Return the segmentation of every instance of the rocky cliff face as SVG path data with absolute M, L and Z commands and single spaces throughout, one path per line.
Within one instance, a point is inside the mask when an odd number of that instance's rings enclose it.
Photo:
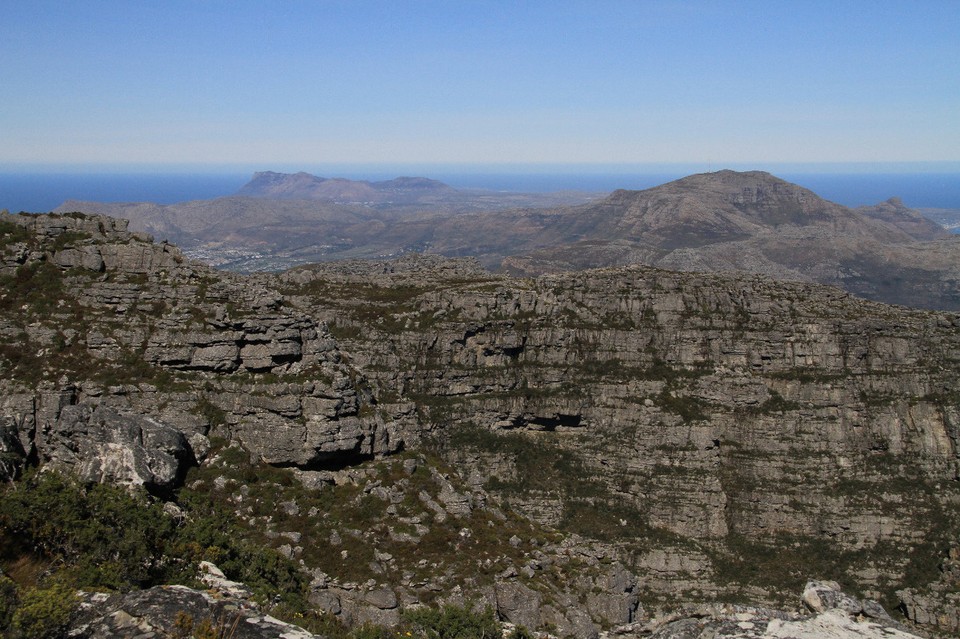
M 636 267 L 518 280 L 489 276 L 467 282 L 415 265 L 386 274 L 377 266 L 349 275 L 317 267 L 284 274 L 291 303 L 327 319 L 340 344 L 368 374 L 379 395 L 414 400 L 449 460 L 474 484 L 488 489 L 543 524 L 613 542 L 655 600 L 665 589 L 693 596 L 741 590 L 763 598 L 799 585 L 812 572 L 844 580 L 890 602 L 897 583 L 916 578 L 933 580 L 957 520 L 957 315 L 911 311 L 864 302 L 831 288 L 711 275 L 680 274 Z
M 478 592 L 507 620 L 590 636 L 603 627 L 631 622 L 666 604 L 735 598 L 760 603 L 781 602 L 811 578 L 834 579 L 891 609 L 903 602 L 911 619 L 952 632 L 955 584 L 937 570 L 958 532 L 960 316 L 867 303 L 831 287 L 732 276 L 670 272 L 639 266 L 519 279 L 489 274 L 470 261 L 415 256 L 385 263 L 343 263 L 247 277 L 218 272 L 185 259 L 177 248 L 129 233 L 119 220 L 78 215 L 0 217 L 0 366 L 2 370 L 0 468 L 9 479 L 29 463 L 68 470 L 87 479 L 144 485 L 161 496 L 175 489 L 190 466 L 204 471 L 188 481 L 236 507 L 236 513 L 313 575 L 316 607 L 357 620 L 393 620 L 402 605 Z M 295 477 L 244 487 L 260 462 L 296 470 Z M 232 471 L 225 450 L 243 451 L 244 469 Z M 435 548 L 452 554 L 420 557 L 410 548 Z
M 113 410 L 112 420 L 127 414 L 130 428 L 144 430 L 135 423 L 138 415 L 147 415 L 188 435 L 205 438 L 212 430 L 243 442 L 252 454 L 269 463 L 310 465 L 340 454 L 366 456 L 396 450 L 395 425 L 363 410 L 371 402 L 361 374 L 347 364 L 325 326 L 310 317 L 284 309 L 278 293 L 185 260 L 177 248 L 128 233 L 124 221 L 78 216 L 10 216 L 1 221 L 5 232 L 2 272 L 7 284 L 0 300 L 7 391 L 4 396 L 8 427 L 15 427 L 28 458 L 67 464 L 53 433 L 75 430 L 90 420 L 66 409 L 71 406 L 92 404 Z M 137 456 L 119 442 L 110 442 L 124 457 Z

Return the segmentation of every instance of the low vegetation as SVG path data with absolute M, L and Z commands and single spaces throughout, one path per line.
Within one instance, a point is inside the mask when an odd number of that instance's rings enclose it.
M 246 451 L 217 441 L 212 463 L 193 470 L 175 497 L 180 513 L 165 512 L 162 503 L 144 493 L 104 484 L 85 485 L 57 473 L 33 473 L 0 492 L 0 628 L 19 639 L 52 639 L 60 634 L 77 604 L 75 589 L 125 591 L 169 583 L 196 586 L 198 561 L 212 561 L 230 578 L 245 583 L 270 613 L 333 639 L 396 637 L 396 631 L 366 624 L 350 629 L 308 605 L 308 580 L 295 561 L 275 548 L 288 538 L 273 531 L 300 530 L 301 560 L 343 579 L 384 578 L 369 567 L 385 555 L 390 557 L 389 573 L 409 572 L 427 580 L 441 571 L 485 581 L 503 567 L 490 562 L 520 561 L 528 548 L 505 543 L 514 534 L 529 539 L 538 532 L 509 512 L 498 519 L 479 511 L 466 518 L 445 519 L 430 511 L 418 495 L 438 496 L 439 486 L 423 462 L 410 473 L 410 456 L 374 463 L 351 484 L 307 489 L 286 469 L 251 464 Z M 422 608 L 405 614 L 400 628 L 404 636 L 459 639 L 500 637 L 499 625 L 490 609 L 476 611 L 471 607 Z M 217 637 L 215 620 L 184 618 L 177 621 L 186 636 Z M 368 488 L 403 489 L 404 498 L 391 501 L 371 493 Z M 240 495 L 243 511 L 234 509 Z M 522 628 L 512 636 L 525 638 Z
M 162 506 L 146 494 L 132 493 L 120 487 L 98 484 L 87 486 L 55 473 L 34 474 L 4 489 L 0 499 L 0 535 L 3 569 L 17 585 L 17 601 L 11 622 L 16 630 L 18 622 L 25 637 L 48 636 L 38 630 L 41 617 L 53 618 L 48 609 L 52 599 L 71 600 L 55 594 L 64 589 L 100 589 L 124 591 L 172 583 L 195 585 L 196 563 L 201 560 L 214 561 L 233 578 L 248 584 L 262 602 L 282 603 L 291 610 L 306 610 L 306 580 L 296 565 L 273 550 L 254 543 L 238 530 L 231 515 L 215 502 L 187 498 L 183 501 L 189 515 L 179 522 L 164 512 Z M 7 608 L 11 607 L 8 584 L 7 591 Z M 27 632 L 25 623 L 36 630 Z

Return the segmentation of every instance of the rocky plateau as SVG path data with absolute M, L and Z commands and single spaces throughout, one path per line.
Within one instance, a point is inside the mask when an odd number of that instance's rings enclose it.
M 185 490 L 226 505 L 254 541 L 292 562 L 308 580 L 310 606 L 349 625 L 394 625 L 409 608 L 438 603 L 489 606 L 501 621 L 559 637 L 860 637 L 955 636 L 960 630 L 960 587 L 956 567 L 960 526 L 960 316 L 948 310 L 920 310 L 870 301 L 813 281 L 781 281 L 759 274 L 679 271 L 638 264 L 519 277 L 487 271 L 476 259 L 410 254 L 394 260 L 331 262 L 251 275 L 216 270 L 105 215 L 66 214 L 0 217 L 0 473 L 14 488 L 37 469 L 146 491 L 175 517 L 189 517 Z M 222 599 L 174 586 L 86 598 L 77 631 L 96 637 L 162 635 L 162 605 L 216 616 Z M 841 228 L 840 212 L 789 188 L 756 189 L 738 194 L 760 218 L 769 197 L 805 202 L 796 213 Z M 879 211 L 863 242 L 909 236 L 897 202 Z M 618 192 L 603 206 L 642 210 L 645 195 Z M 241 615 L 270 636 L 289 636 L 255 610 Z M 911 232 L 937 234 L 914 219 Z

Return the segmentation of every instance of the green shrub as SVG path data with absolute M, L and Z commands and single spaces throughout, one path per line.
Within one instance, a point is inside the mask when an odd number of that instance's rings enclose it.
M 253 542 L 236 522 L 233 514 L 221 505 L 203 496 L 185 491 L 181 496 L 181 503 L 191 514 L 189 520 L 179 529 L 169 548 L 170 555 L 191 566 L 202 560 L 213 562 L 231 579 L 243 582 L 263 601 L 276 601 L 285 605 L 293 612 L 301 612 L 306 609 L 305 601 L 308 583 L 296 564 L 273 549 Z
M 152 502 L 144 495 L 134 495 L 119 487 L 99 484 L 86 487 L 75 480 L 52 473 L 32 477 L 6 490 L 0 500 L 0 536 L 12 540 L 25 551 L 69 567 L 78 585 L 119 589 L 154 584 L 169 576 L 163 557 L 163 552 L 173 532 L 173 521 L 163 514 L 161 506 Z
M 22 639 L 55 639 L 62 636 L 78 604 L 77 597 L 73 588 L 62 582 L 56 582 L 49 586 L 28 589 L 23 595 L 19 606 L 13 614 L 12 626 Z
M 515 628 L 507 635 L 507 639 L 535 639 L 535 635 L 531 632 L 521 625 Z
M 13 581 L 4 575 L 0 575 L 0 631 L 7 629 L 12 621 L 13 614 L 19 603 L 19 595 L 17 586 Z
M 0 220 L 0 249 L 10 244 L 28 241 L 32 236 L 26 227 L 20 225 L 10 221 L 4 220 Z
M 216 563 L 229 578 L 246 583 L 261 601 L 279 603 L 293 614 L 306 612 L 307 581 L 294 562 L 273 549 L 260 544 L 241 528 L 227 505 L 188 491 L 181 492 L 180 503 L 190 515 L 179 525 L 163 512 L 162 505 L 146 494 L 132 494 L 122 487 L 98 484 L 86 487 L 77 480 L 53 473 L 32 476 L 0 491 L 0 545 L 10 557 L 35 557 L 58 567 L 58 575 L 75 587 L 126 590 L 168 583 L 195 585 L 196 563 L 204 559 Z M 0 622 L 3 608 L 3 582 L 0 582 Z
M 38 314 L 50 314 L 55 308 L 57 302 L 63 298 L 63 285 L 61 271 L 54 265 L 46 261 L 32 263 L 20 266 L 13 275 L 0 278 L 0 284 L 7 294 L 0 302 L 0 310 L 8 311 L 26 306 L 28 311 Z
M 430 639 L 500 639 L 502 635 L 500 626 L 492 609 L 488 605 L 482 612 L 475 612 L 468 607 L 446 605 L 441 608 L 424 608 L 404 611 L 403 619 L 417 635 Z

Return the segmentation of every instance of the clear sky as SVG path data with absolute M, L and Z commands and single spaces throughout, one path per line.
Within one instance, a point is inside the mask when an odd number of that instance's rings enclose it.
M 56 163 L 285 166 L 330 163 L 568 163 L 903 162 L 960 160 L 960 0 L 698 1 L 477 1 L 465 0 L 165 1 L 0 0 L 0 164 Z

